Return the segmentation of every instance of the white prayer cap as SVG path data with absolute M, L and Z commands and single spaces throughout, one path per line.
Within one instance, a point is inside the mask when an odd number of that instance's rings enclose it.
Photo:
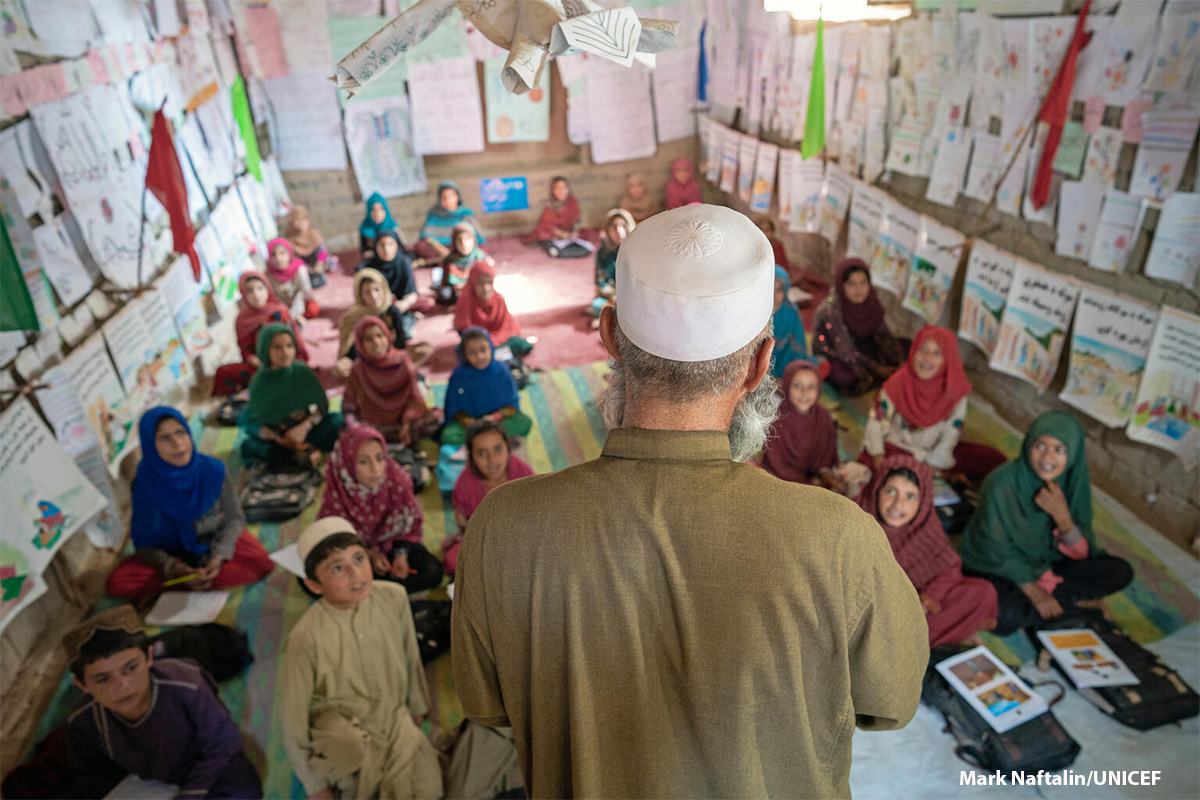
M 297 542 L 297 551 L 302 565 L 306 561 L 308 556 L 317 545 L 325 539 L 336 534 L 343 533 L 358 534 L 353 525 L 344 518 L 335 516 L 322 518 L 309 525 L 302 533 Z M 309 574 L 309 578 L 316 577 Z
M 653 355 L 676 361 L 705 361 L 729 355 L 753 341 L 764 330 L 774 311 L 774 258 L 770 242 L 745 214 L 717 205 L 689 205 L 649 217 L 632 231 L 619 250 L 616 267 L 618 321 L 622 331 L 633 344 Z

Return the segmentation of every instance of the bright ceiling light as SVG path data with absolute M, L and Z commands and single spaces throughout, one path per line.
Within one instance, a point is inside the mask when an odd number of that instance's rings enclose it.
M 845 22 L 863 20 L 894 20 L 909 16 L 912 14 L 911 3 L 905 2 L 884 5 L 868 4 L 868 0 L 798 0 L 764 0 L 764 9 L 769 12 L 788 11 L 796 20 L 816 20 L 821 15 L 823 5 L 823 20 L 830 22 Z

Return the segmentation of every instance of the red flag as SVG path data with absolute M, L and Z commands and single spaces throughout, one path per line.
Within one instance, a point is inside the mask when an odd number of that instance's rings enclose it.
M 1047 203 L 1052 175 L 1052 166 L 1070 108 L 1070 101 L 1079 53 L 1092 37 L 1084 29 L 1091 0 L 1087 0 L 1079 14 L 1073 38 L 1046 96 L 1037 119 L 1050 125 L 1050 129 L 1037 170 L 1030 198 L 1035 209 L 1041 209 Z
M 186 188 L 182 171 L 165 116 L 161 109 L 156 112 L 152 129 L 152 139 L 149 155 L 145 186 L 164 207 L 169 214 L 174 243 L 173 252 L 189 255 L 195 279 L 199 282 L 201 272 L 200 261 L 194 246 L 195 232 L 191 223 Z

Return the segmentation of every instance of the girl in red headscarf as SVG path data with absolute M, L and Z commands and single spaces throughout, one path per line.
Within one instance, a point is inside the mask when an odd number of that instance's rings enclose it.
M 496 291 L 494 284 L 496 275 L 494 267 L 486 262 L 476 262 L 470 272 L 455 309 L 454 328 L 460 333 L 471 327 L 480 327 L 487 331 L 497 348 L 507 346 L 516 357 L 522 358 L 530 353 L 537 339 L 522 339 L 520 325 L 508 309 L 505 298 Z
M 935 509 L 933 499 L 933 475 L 928 466 L 907 455 L 892 455 L 882 460 L 872 480 L 855 501 L 877 520 L 884 531 L 897 561 L 917 590 L 926 615 L 930 647 L 950 643 L 979 644 L 978 631 L 995 629 L 998 610 L 997 591 L 986 579 L 963 577 L 961 559 L 950 545 Z
M 702 202 L 701 188 L 694 176 L 695 168 L 690 158 L 677 158 L 673 164 L 671 170 L 672 180 L 667 184 L 665 197 L 667 210 Z
M 533 245 L 554 240 L 574 239 L 580 227 L 580 210 L 578 202 L 571 190 L 569 181 L 564 176 L 556 176 L 551 179 L 550 188 L 550 199 L 543 209 L 538 222 L 533 231 L 520 237 L 523 244 Z
M 961 430 L 967 412 L 967 399 L 972 387 L 966 376 L 958 351 L 956 337 L 951 331 L 935 326 L 925 326 L 915 336 L 908 360 L 882 385 L 864 431 L 864 449 L 878 469 L 885 455 L 902 452 L 931 467 L 937 474 L 955 472 L 973 481 L 982 480 L 991 470 L 1008 460 L 1002 453 L 988 446 L 960 441 Z
M 312 285 L 308 268 L 303 260 L 296 256 L 291 244 L 286 238 L 279 237 L 271 240 L 268 244 L 267 276 L 278 297 L 291 308 L 299 297 L 304 303 L 303 315 L 309 319 L 317 317 L 321 310 L 314 298 Z
M 865 262 L 857 258 L 848 258 L 839 263 L 835 277 L 834 288 L 816 312 L 816 336 L 813 355 L 822 355 L 829 359 L 831 369 L 827 381 L 838 389 L 854 394 L 862 394 L 891 376 L 903 362 L 907 351 L 903 342 L 892 335 L 886 324 L 884 309 L 871 282 L 869 270 Z
M 233 395 L 247 388 L 252 377 L 261 364 L 255 352 L 259 331 L 267 324 L 277 322 L 288 325 L 292 329 L 297 345 L 296 360 L 307 363 L 308 355 L 296 324 L 287 307 L 278 300 L 265 274 L 255 271 L 246 271 L 239 280 L 239 289 L 241 296 L 240 310 L 235 322 L 236 339 L 242 358 L 241 363 L 222 365 L 214 375 L 213 396 Z
M 343 412 L 362 422 L 375 426 L 388 440 L 407 445 L 414 443 L 423 435 L 431 435 L 438 426 L 436 417 L 426 404 L 420 389 L 415 368 L 408 353 L 394 344 L 393 335 L 383 320 L 376 316 L 365 316 L 355 325 L 354 334 L 357 356 L 350 369 L 343 401 Z

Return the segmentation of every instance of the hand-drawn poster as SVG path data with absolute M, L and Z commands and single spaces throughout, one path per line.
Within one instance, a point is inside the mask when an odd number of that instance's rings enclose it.
M 1097 93 L 1103 96 L 1107 105 L 1124 106 L 1139 96 L 1143 78 L 1146 73 L 1154 48 L 1155 37 L 1158 27 L 1158 15 L 1131 15 L 1115 21 L 1110 29 L 1102 62 L 1100 81 L 1097 86 Z
M 722 126 L 717 129 L 720 133 L 720 164 L 719 187 L 722 192 L 732 193 L 736 190 L 741 134 Z
M 591 143 L 591 156 L 593 163 L 599 164 L 652 156 L 657 150 L 650 86 L 650 70 L 638 63 L 626 68 L 601 58 L 589 58 L 586 64 L 586 100 L 588 112 L 588 131 Z M 622 108 L 622 114 L 612 114 L 613 108 Z
M 968 257 L 966 277 L 963 291 L 958 331 L 958 337 L 978 347 L 990 359 L 999 335 L 1001 319 L 1016 263 L 1015 257 L 982 240 L 975 240 Z
M 684 47 L 657 53 L 655 69 L 652 74 L 654 104 L 657 139 L 661 143 L 691 136 L 695 133 L 697 117 L 695 111 L 699 51 L 697 47 Z
M 824 162 L 819 159 L 810 159 L 805 161 L 796 156 L 793 162 L 790 180 L 791 184 L 790 197 L 791 212 L 788 221 L 788 228 L 794 232 L 821 233 L 823 201 L 822 196 L 824 181 Z M 781 173 L 780 181 L 786 179 Z
M 1126 429 L 1128 437 L 1175 453 L 1190 470 L 1200 459 L 1200 317 L 1169 307 L 1164 306 L 1160 313 L 1131 418 Z
M 411 98 L 415 148 L 422 155 L 484 151 L 483 116 L 474 59 L 468 56 L 431 63 L 410 63 L 408 85 Z
M 63 363 L 83 405 L 89 422 L 100 440 L 104 457 L 110 472 L 114 477 L 118 474 L 120 464 L 137 446 L 137 434 L 133 413 L 118 376 L 110 360 L 102 336 L 92 336 L 70 354 Z
M 524 94 L 513 94 L 504 87 L 501 78 L 507 56 L 503 55 L 484 62 L 484 83 L 488 141 L 492 143 L 517 142 L 549 142 L 550 130 L 550 98 L 548 89 L 541 87 L 535 88 Z
M 79 225 L 91 253 L 104 275 L 119 288 L 132 288 L 137 285 L 138 241 L 141 228 L 141 200 L 145 170 L 144 163 L 128 159 L 129 141 L 118 136 L 112 118 L 120 103 L 111 85 L 91 86 L 85 91 L 31 107 L 31 115 L 60 181 L 66 201 Z M 117 156 L 123 148 L 126 158 Z
M 160 365 L 155 363 L 160 357 L 135 303 L 130 303 L 102 326 L 103 334 L 134 417 L 138 417 L 148 409 L 165 403 L 168 387 L 157 382 L 163 377 Z
M 182 336 L 182 343 L 189 356 L 193 359 L 214 343 L 207 322 L 207 316 L 203 308 L 199 285 L 193 276 L 189 259 L 185 256 L 178 257 L 157 284 L 158 288 L 171 311 L 176 325 Z
M 972 145 L 970 135 L 964 136 L 960 130 L 955 141 L 944 141 L 940 142 L 927 188 L 926 199 L 944 206 L 953 207 L 962 188 L 971 155 Z
M 846 218 L 854 185 L 853 180 L 834 162 L 827 162 L 821 193 L 821 209 L 819 233 L 832 244 L 837 242 L 843 224 Z
M 766 212 L 770 209 L 780 151 L 778 146 L 773 144 L 764 142 L 759 145 L 754 168 L 751 199 L 750 204 L 751 210 L 758 212 Z
M 1141 117 L 1142 134 L 1128 190 L 1133 196 L 1144 196 L 1154 200 L 1163 201 L 1170 197 L 1178 188 L 1187 159 L 1200 124 L 1200 110 L 1186 102 L 1169 104 L 1165 101 L 1160 105 L 1143 113 Z
M 998 340 L 989 364 L 990 368 L 1022 379 L 1043 391 L 1048 387 L 1056 371 L 1072 316 L 1079 289 L 1077 284 L 1025 261 L 1016 265 L 1000 325 Z
M 0 572 L 0 627 L 9 622 L 10 613 L 33 587 L 26 585 L 31 576 L 40 576 L 66 540 L 107 504 L 64 451 L 26 398 L 20 396 L 0 418 L 0 494 L 5 512 Z
M 847 258 L 860 258 L 869 264 L 873 264 L 882 248 L 879 241 L 880 230 L 884 212 L 890 201 L 886 193 L 860 182 L 855 182 L 853 194 L 850 204 L 850 218 L 846 254 Z M 879 275 L 873 274 L 872 279 L 876 288 L 882 288 L 899 295 L 903 289 L 902 282 L 898 287 L 885 276 L 882 280 Z
M 1115 182 L 1117 167 L 1123 143 L 1121 129 L 1109 127 L 1101 127 L 1090 136 L 1081 182 L 1101 185 L 1105 188 L 1112 188 Z
M 86 296 L 93 287 L 93 278 L 79 258 L 65 226 L 65 213 L 56 219 L 51 219 L 31 232 L 43 270 L 50 281 L 63 305 L 72 307 Z
M 136 305 L 155 350 L 155 356 L 149 365 L 152 380 L 157 386 L 186 388 L 194 382 L 194 373 L 190 359 L 181 341 L 172 310 L 160 291 L 152 290 L 143 294 L 138 300 Z
M 1089 259 L 1104 198 L 1104 190 L 1098 186 L 1075 181 L 1063 181 L 1060 187 L 1061 198 L 1055 247 L 1055 254 L 1084 261 Z
M 1141 198 L 1131 197 L 1128 193 L 1109 188 L 1105 195 L 1088 259 L 1089 266 L 1108 272 L 1123 272 L 1129 256 L 1137 241 L 1146 204 Z
M 427 184 L 423 158 L 416 153 L 408 98 L 402 95 L 391 99 L 357 101 L 346 105 L 344 113 L 345 140 L 360 191 L 364 197 L 378 191 L 386 197 L 402 196 L 425 191 Z
M 1004 165 L 1000 163 L 999 156 L 1000 136 L 976 131 L 973 137 L 973 143 L 966 183 L 962 191 L 963 195 L 979 202 L 987 203 L 991 200 Z
M 328 70 L 311 69 L 295 69 L 286 77 L 265 80 L 264 84 L 277 118 L 280 164 L 281 170 L 343 170 L 346 166 L 346 151 L 343 143 L 336 89 L 328 79 Z
M 1175 193 L 1164 203 L 1144 269 L 1147 276 L 1177 283 L 1186 287 L 1194 287 L 1200 267 L 1200 193 Z
M 868 262 L 871 269 L 872 281 L 875 286 L 885 288 L 902 298 L 920 233 L 921 215 L 888 197 L 886 201 L 882 218 L 880 222 L 878 240 L 879 248 Z
M 756 137 L 745 134 L 739 134 L 737 195 L 743 202 L 750 203 L 752 195 L 754 174 L 759 141 Z
M 1066 384 L 1059 396 L 1060 400 L 1084 412 L 1110 427 L 1123 427 L 1128 421 L 1142 376 L 1158 316 L 1156 309 L 1086 284 L 1081 290 L 1075 318 L 1069 356 L 1069 370 Z
M 1158 33 L 1155 52 L 1150 61 L 1149 71 L 1142 85 L 1143 91 L 1164 92 L 1178 92 L 1183 89 L 1192 75 L 1200 50 L 1200 19 L 1194 2 L 1175 4 L 1180 13 L 1171 14 L 1171 7 L 1164 13 Z
M 940 224 L 928 217 L 920 216 L 920 228 L 903 303 L 904 307 L 919 314 L 930 324 L 935 324 L 940 320 L 952 287 L 966 243 L 965 237 L 958 231 Z

